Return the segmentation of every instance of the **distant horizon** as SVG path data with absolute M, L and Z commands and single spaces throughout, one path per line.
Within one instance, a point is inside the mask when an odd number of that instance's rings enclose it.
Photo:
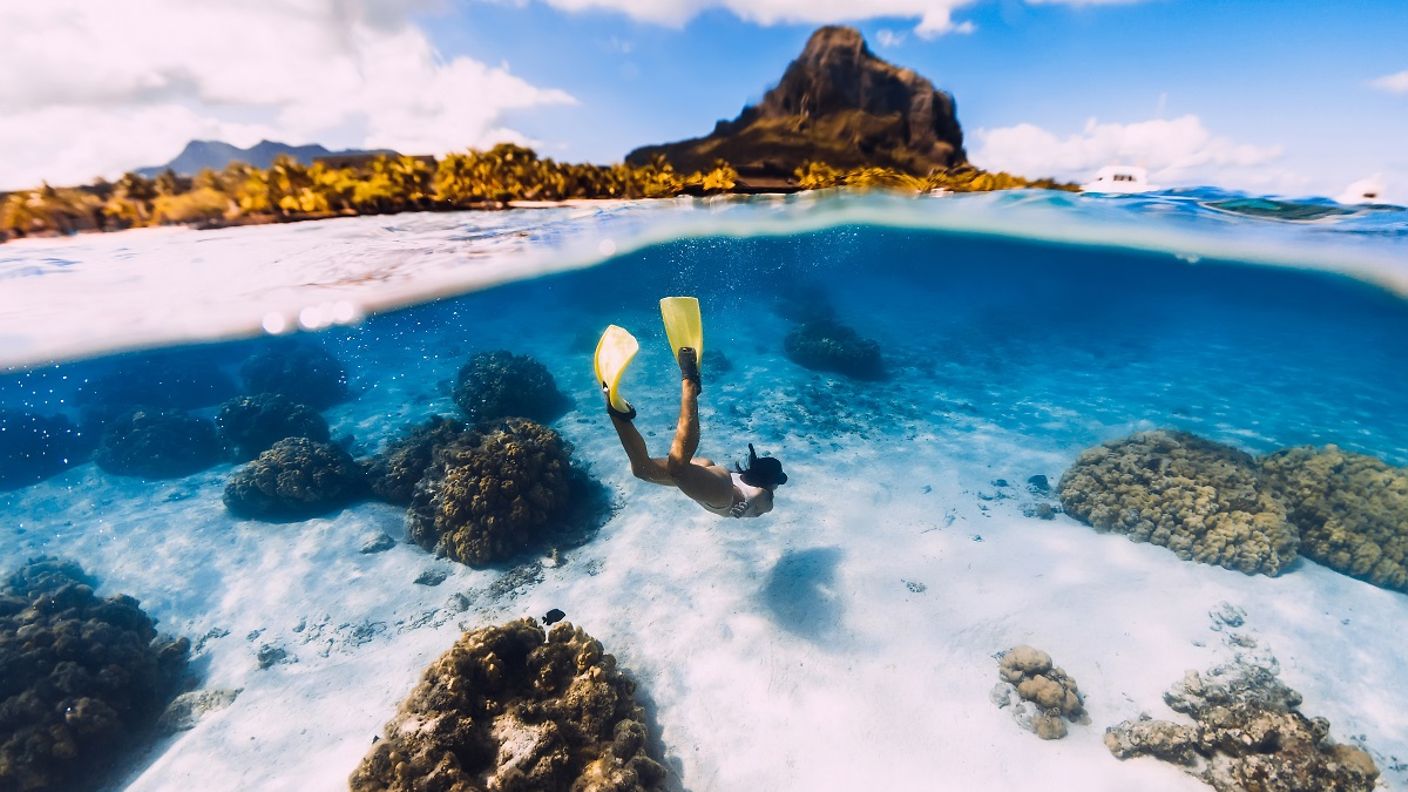
M 1408 5 L 1376 0 L 1333 9 L 1304 0 L 1281 3 L 1273 16 L 1249 0 L 1202 8 L 1160 0 L 1109 3 L 1074 0 L 875 0 L 867 9 L 836 13 L 787 1 L 696 3 L 697 12 L 618 0 L 596 0 L 587 11 L 575 0 L 495 4 L 348 3 L 250 11 L 231 3 L 190 8 L 170 0 L 93 8 L 74 0 L 58 0 L 43 7 L 0 9 L 0 24 L 29 33 L 0 57 L 12 78 L 0 82 L 0 147 L 25 154 L 0 163 L 0 190 L 85 183 L 168 162 L 191 140 L 213 140 L 245 149 L 263 139 L 341 149 L 383 149 L 436 156 L 502 141 L 528 144 L 556 160 L 617 163 L 633 147 L 702 135 L 773 85 L 816 25 L 838 21 L 859 27 L 876 55 L 922 74 L 955 96 L 971 162 L 987 169 L 1081 181 L 1105 164 L 1148 167 L 1153 183 L 1173 187 L 1207 185 L 1259 194 L 1335 196 L 1353 181 L 1378 175 L 1391 202 L 1408 203 L 1408 156 L 1397 139 L 1408 126 L 1408 61 L 1393 31 L 1408 30 Z M 231 24 L 272 31 L 268 42 L 228 36 Z

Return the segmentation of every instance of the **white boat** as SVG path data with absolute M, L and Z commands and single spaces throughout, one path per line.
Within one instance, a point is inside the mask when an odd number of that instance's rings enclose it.
M 1091 193 L 1128 194 L 1154 191 L 1160 189 L 1149 183 L 1147 169 L 1135 166 L 1113 165 L 1101 168 L 1090 182 L 1081 185 L 1082 191 Z
M 1339 203 L 1349 205 L 1382 203 L 1385 186 L 1381 178 L 1377 174 L 1351 183 L 1335 200 Z

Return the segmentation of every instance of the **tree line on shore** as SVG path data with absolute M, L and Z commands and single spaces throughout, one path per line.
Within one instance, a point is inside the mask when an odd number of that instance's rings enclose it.
M 41 186 L 4 195 L 0 202 L 0 241 L 14 237 L 114 230 L 155 225 L 189 224 L 203 227 L 414 211 L 501 208 L 513 201 L 556 201 L 574 199 L 628 199 L 721 194 L 740 190 L 738 171 L 722 160 L 707 172 L 680 173 L 661 157 L 645 165 L 560 163 L 516 144 L 500 144 L 486 151 L 470 150 L 441 158 L 381 155 L 344 168 L 318 160 L 309 166 L 283 155 L 265 170 L 240 162 L 185 178 L 168 170 L 151 179 L 131 172 L 116 180 L 65 188 Z M 935 190 L 968 191 L 1021 188 L 1074 189 L 1050 180 L 1031 181 L 1008 174 L 987 172 L 968 166 L 934 171 L 923 178 L 888 168 L 839 169 L 812 161 L 795 170 L 794 183 L 798 189 L 850 188 L 926 192 Z

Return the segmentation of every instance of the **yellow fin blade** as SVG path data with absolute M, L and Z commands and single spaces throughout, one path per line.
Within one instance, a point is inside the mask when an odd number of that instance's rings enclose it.
M 703 355 L 703 340 L 702 321 L 699 303 L 696 297 L 664 297 L 660 302 L 662 318 L 673 355 L 677 356 L 680 348 L 685 347 L 693 348 L 697 354 L 696 358 L 702 365 Z
M 620 381 L 639 350 L 639 344 L 636 338 L 622 327 L 610 324 L 601 337 L 594 355 L 594 370 L 597 385 L 605 385 L 612 409 L 622 413 L 630 412 L 630 406 L 619 393 Z

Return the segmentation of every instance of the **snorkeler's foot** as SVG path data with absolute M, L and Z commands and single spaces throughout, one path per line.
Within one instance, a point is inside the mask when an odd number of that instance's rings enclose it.
M 618 410 L 613 407 L 611 397 L 607 386 L 604 382 L 602 385 L 602 392 L 605 397 L 607 413 L 611 416 L 629 422 L 637 416 L 637 412 L 633 405 L 627 404 L 628 410 L 624 412 Z
M 680 347 L 677 358 L 683 379 L 691 381 L 702 391 L 702 387 L 696 350 L 690 347 Z

